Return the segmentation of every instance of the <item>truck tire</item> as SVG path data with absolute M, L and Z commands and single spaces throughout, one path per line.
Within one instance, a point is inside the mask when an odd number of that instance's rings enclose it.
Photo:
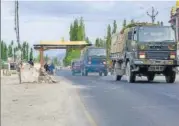
M 84 76 L 84 72 L 85 71 L 81 70 L 81 75 Z
M 126 70 L 126 74 L 127 82 L 130 83 L 134 83 L 136 78 L 135 72 L 134 74 L 131 70 L 131 66 L 129 62 L 127 64 Z
M 108 72 L 106 72 L 108 71 L 104 72 L 104 76 L 107 76 Z
M 75 74 L 75 72 L 72 72 L 72 76 L 76 75 Z
M 99 72 L 99 76 L 102 76 L 102 72 Z
M 87 76 L 88 76 L 88 72 L 85 68 L 84 70 L 84 75 Z
M 175 71 L 171 71 L 171 72 L 168 73 L 170 74 L 165 75 L 166 82 L 169 83 L 174 83 L 176 78 L 176 72 Z
M 147 77 L 148 81 L 151 82 L 154 80 L 155 76 L 155 74 L 149 74 Z
M 117 75 L 116 75 L 116 81 L 120 81 L 122 77 L 123 76 Z

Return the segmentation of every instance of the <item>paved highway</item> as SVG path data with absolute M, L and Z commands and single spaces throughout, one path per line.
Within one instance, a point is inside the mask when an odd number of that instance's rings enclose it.
M 141 81 L 140 77 L 138 82 L 134 84 L 130 84 L 125 81 L 125 77 L 121 82 L 116 82 L 112 76 L 102 77 L 97 76 L 99 75 L 90 75 L 86 77 L 78 76 L 72 76 L 70 72 L 71 71 L 63 70 L 60 72 L 58 72 L 58 75 L 66 77 L 69 80 L 73 82 L 73 84 L 83 88 L 78 89 L 80 92 L 80 96 L 84 104 L 88 111 L 96 122 L 97 126 L 179 126 L 179 75 L 175 84 L 166 84 L 164 78 L 165 77 L 156 77 L 155 79 L 156 81 L 152 83 L 148 83 L 144 77 Z

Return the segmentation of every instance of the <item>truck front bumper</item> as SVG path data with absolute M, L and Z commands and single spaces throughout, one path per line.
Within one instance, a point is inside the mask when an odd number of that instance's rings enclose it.
M 179 66 L 179 61 L 175 60 L 164 60 L 150 59 L 135 59 L 134 61 L 133 59 L 133 64 L 136 65 L 156 65 L 154 66 L 158 65 L 162 65 L 173 66 Z
M 106 72 L 107 71 L 107 67 L 104 65 L 88 65 L 85 67 L 88 72 Z

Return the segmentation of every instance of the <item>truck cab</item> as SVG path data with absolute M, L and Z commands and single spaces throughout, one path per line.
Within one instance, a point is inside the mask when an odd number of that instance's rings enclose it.
M 106 55 L 106 49 L 102 48 L 92 47 L 88 47 L 84 52 L 82 55 L 81 60 L 82 58 L 82 65 L 81 69 L 82 73 L 83 76 L 87 76 L 89 72 L 95 72 L 99 73 L 100 76 L 102 76 L 103 72 L 106 77 L 107 75 L 107 70 Z
M 175 35 L 175 33 L 171 27 L 167 26 L 162 26 L 152 25 L 147 26 L 143 25 L 144 26 L 135 26 L 130 28 L 125 31 L 124 32 L 125 39 L 123 41 L 123 47 L 121 52 L 119 53 L 124 56 L 122 57 L 124 58 L 119 58 L 115 60 L 115 61 L 117 68 L 121 69 L 117 76 L 117 77 L 119 81 L 122 76 L 122 75 L 126 74 L 127 80 L 129 82 L 135 82 L 136 78 L 136 76 L 146 76 L 148 79 L 148 81 L 153 81 L 155 76 L 155 75 L 160 74 L 164 75 L 167 83 L 174 83 L 175 81 L 178 63 L 177 62 L 177 43 Z

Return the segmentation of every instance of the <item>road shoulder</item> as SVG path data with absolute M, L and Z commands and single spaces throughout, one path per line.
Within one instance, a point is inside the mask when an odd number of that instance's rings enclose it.
M 30 83 L 18 84 L 18 79 L 15 75 L 10 77 L 3 77 L 2 80 L 1 90 L 2 110 L 1 112 L 2 116 L 2 123 L 1 121 L 2 126 L 21 126 L 19 125 L 26 126 L 63 126 L 89 126 L 89 120 L 86 118 L 84 109 L 81 105 L 78 94 L 75 87 L 69 82 L 66 82 L 66 79 L 59 77 L 60 82 L 56 84 L 40 84 Z

